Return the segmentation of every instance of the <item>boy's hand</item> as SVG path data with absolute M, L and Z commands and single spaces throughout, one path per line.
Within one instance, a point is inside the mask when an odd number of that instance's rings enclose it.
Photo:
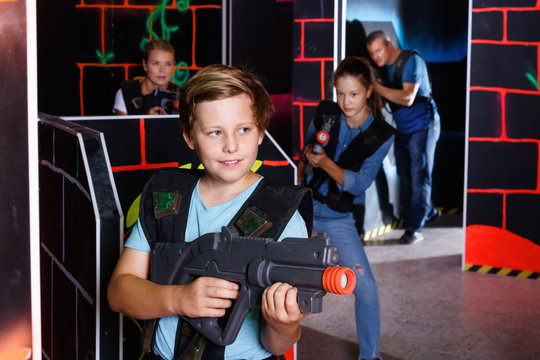
M 296 327 L 300 322 L 304 318 L 309 315 L 301 312 L 298 307 L 297 298 L 298 289 L 297 289 L 286 283 L 277 282 L 265 289 L 262 298 L 261 310 L 267 324 L 275 328 L 283 328 L 283 330 L 289 327 Z
M 235 283 L 226 280 L 210 277 L 200 277 L 188 284 L 178 286 L 177 304 L 178 308 L 175 312 L 179 314 L 194 318 L 203 317 L 220 317 L 225 315 L 226 309 L 232 306 L 232 300 L 237 298 L 239 293 L 239 286 Z
M 300 321 L 308 315 L 300 312 L 297 302 L 297 289 L 286 283 L 280 283 L 278 282 L 266 288 L 262 296 L 262 300 L 261 311 L 265 321 L 265 325 L 262 329 L 261 336 L 261 340 L 265 348 L 271 353 L 276 355 L 285 353 L 288 350 L 299 340 L 301 332 Z

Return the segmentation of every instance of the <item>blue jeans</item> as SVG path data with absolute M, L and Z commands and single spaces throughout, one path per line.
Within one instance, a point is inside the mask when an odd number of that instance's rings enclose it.
M 434 162 L 435 148 L 440 135 L 440 120 L 439 115 L 435 113 L 434 120 L 431 124 L 431 128 L 404 134 L 398 132 L 395 137 L 395 144 L 394 150 L 396 159 L 397 171 L 400 181 L 400 209 L 402 210 L 400 214 L 404 219 L 405 230 L 414 231 L 422 231 L 426 220 L 433 214 L 435 210 L 431 199 L 432 181 L 432 174 Z
M 379 357 L 380 330 L 379 303 L 376 284 L 362 243 L 355 226 L 353 217 L 350 213 L 346 218 L 334 219 L 328 219 L 314 218 L 314 229 L 319 232 L 324 232 L 329 236 L 331 245 L 338 247 L 340 258 L 340 265 L 348 267 L 355 271 L 357 279 L 356 286 L 354 290 L 357 333 L 360 352 L 360 358 L 370 359 Z

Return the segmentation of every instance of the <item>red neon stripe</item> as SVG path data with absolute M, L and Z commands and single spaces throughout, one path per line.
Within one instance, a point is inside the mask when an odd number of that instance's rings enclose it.
M 472 91 L 485 91 L 496 92 L 503 93 L 501 92 L 510 93 L 520 94 L 531 95 L 540 95 L 540 91 L 526 90 L 517 89 L 503 88 L 494 87 L 476 86 L 471 86 L 469 90 Z
M 537 48 L 537 79 L 537 84 L 540 78 L 540 44 Z M 537 85 L 537 91 L 538 89 L 540 94 L 540 90 Z M 540 0 L 539 1 L 540 3 Z
M 299 56 L 303 59 L 305 54 L 304 50 L 305 44 L 305 22 L 301 22 L 301 56 Z
M 304 58 L 302 53 L 301 58 L 295 58 L 294 61 L 297 62 L 315 62 L 328 61 L 332 61 L 335 59 L 331 58 Z
M 105 9 L 103 8 L 101 8 L 101 49 L 103 57 L 105 54 L 105 38 L 104 34 L 105 30 L 104 26 L 105 18 Z
M 173 163 L 150 164 L 142 165 L 136 165 L 116 166 L 112 166 L 111 168 L 112 172 L 134 171 L 141 170 L 156 169 L 164 167 L 178 167 L 180 163 L 176 162 L 171 162 Z
M 505 105 L 506 97 L 506 93 L 505 91 L 500 93 L 501 97 L 501 140 L 507 140 L 506 127 L 506 103 Z
M 513 190 L 505 189 L 468 189 L 467 192 L 470 193 L 481 193 L 502 194 L 540 194 L 540 192 L 538 189 L 534 190 L 518 189 L 511 189 Z
M 77 8 L 94 8 L 109 9 L 120 8 L 133 9 L 148 10 L 152 10 L 158 7 L 158 5 L 130 5 L 126 3 L 122 4 L 124 5 L 119 5 L 97 4 L 79 4 L 74 6 Z M 165 5 L 165 9 L 174 10 L 176 6 L 170 5 L 166 6 Z
M 129 66 L 127 67 L 138 66 L 142 66 L 141 63 L 116 63 L 112 64 L 92 63 L 87 63 L 77 62 L 76 65 L 86 67 L 86 66 L 93 67 L 124 67 Z
M 519 143 L 539 143 L 540 145 L 540 140 L 536 139 L 531 139 L 527 138 L 523 139 L 516 139 L 508 138 L 504 139 L 500 138 L 480 137 L 470 137 L 469 140 L 471 142 L 498 142 Z
M 281 166 L 288 166 L 289 164 L 289 162 L 285 160 L 264 160 L 263 163 L 263 165 L 276 167 Z
M 308 18 L 306 19 L 294 19 L 294 22 L 299 22 L 303 23 L 308 22 L 334 22 L 334 19 L 332 18 Z
M 76 63 L 77 66 L 81 66 L 86 67 L 86 66 L 91 67 L 127 67 L 125 68 L 134 67 L 141 67 L 143 63 L 113 63 L 109 64 L 95 63 Z M 194 66 L 188 66 L 188 69 L 194 69 L 198 70 L 202 67 Z
M 506 193 L 503 193 L 503 197 L 502 212 L 502 229 L 506 230 L 506 212 L 507 208 L 506 203 L 507 198 Z
M 505 10 L 503 12 L 503 42 L 507 42 L 507 30 L 508 16 L 508 12 L 509 11 Z
M 540 9 L 540 1 L 536 3 L 536 6 L 532 7 L 510 7 L 512 6 L 506 7 L 492 7 L 480 8 L 472 9 L 473 12 L 482 12 L 503 11 L 532 11 Z
M 293 101 L 293 105 L 302 106 L 318 106 L 318 102 L 313 102 L 297 101 Z
M 325 76 L 324 65 L 324 61 L 321 61 L 321 72 L 320 76 L 321 86 L 321 99 L 325 99 L 325 89 L 324 82 Z
M 300 105 L 299 111 L 300 117 L 299 121 L 300 129 L 300 149 L 303 149 L 304 147 L 304 128 L 303 123 L 304 117 L 303 110 L 304 106 L 302 105 Z
M 494 40 L 476 39 L 472 39 L 471 42 L 473 44 L 482 44 L 503 45 L 514 45 L 535 46 L 539 46 L 540 44 L 539 42 L 523 41 L 518 41 L 498 40 Z
M 537 153 L 538 158 L 537 175 L 537 191 L 540 192 L 540 140 L 538 143 L 538 148 Z
M 192 63 L 195 67 L 196 66 L 195 53 L 196 45 L 195 47 L 196 39 L 196 12 L 194 11 L 192 11 Z
M 141 159 L 141 163 L 142 165 L 146 165 L 145 136 L 145 131 L 144 120 L 142 117 L 139 122 L 140 134 L 140 139 Z
M 220 5 L 194 5 L 189 7 L 190 10 L 195 11 L 199 9 L 207 9 L 212 8 L 216 9 L 220 9 L 223 7 Z
M 79 86 L 79 92 L 80 104 L 80 108 L 81 116 L 84 116 L 84 109 L 83 90 L 83 71 L 84 65 L 82 68 L 78 63 L 77 65 L 79 68 L 80 73 Z

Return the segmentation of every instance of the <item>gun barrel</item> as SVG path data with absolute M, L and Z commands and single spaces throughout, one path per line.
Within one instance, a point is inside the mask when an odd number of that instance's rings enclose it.
M 350 268 L 344 267 L 337 266 L 333 267 L 330 267 L 325 270 L 323 274 L 322 281 L 323 288 L 328 292 L 336 294 L 345 295 L 352 293 L 355 287 L 356 283 L 356 277 L 354 272 Z

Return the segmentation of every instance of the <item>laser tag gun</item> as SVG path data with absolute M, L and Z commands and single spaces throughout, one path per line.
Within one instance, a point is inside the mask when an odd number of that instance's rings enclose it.
M 317 154 L 321 153 L 322 149 L 326 146 L 330 139 L 330 132 L 331 128 L 335 123 L 336 119 L 335 115 L 322 114 L 322 122 L 321 129 L 317 133 L 315 138 L 316 142 L 313 147 L 312 150 L 313 153 Z
M 278 243 L 271 238 L 241 237 L 235 228 L 223 227 L 221 233 L 208 233 L 189 243 L 157 243 L 152 251 L 151 280 L 157 283 L 158 274 L 168 274 L 160 278 L 167 280 L 160 284 L 187 284 L 201 276 L 216 277 L 237 283 L 240 287 L 238 298 L 228 310 L 226 315 L 220 318 L 196 318 L 182 317 L 195 329 L 217 345 L 225 346 L 234 342 L 249 310 L 260 306 L 262 294 L 265 288 L 276 282 L 285 282 L 298 288 L 298 306 L 303 313 L 318 313 L 322 311 L 322 297 L 328 292 L 339 294 L 350 294 L 355 287 L 356 279 L 354 272 L 349 268 L 339 266 L 339 254 L 336 247 L 329 245 L 329 238 L 323 232 L 312 238 L 287 238 Z
M 178 99 L 179 95 L 178 90 L 174 91 L 157 88 L 153 93 L 150 100 L 150 108 L 152 107 L 159 106 L 164 109 L 167 114 L 178 114 Z

